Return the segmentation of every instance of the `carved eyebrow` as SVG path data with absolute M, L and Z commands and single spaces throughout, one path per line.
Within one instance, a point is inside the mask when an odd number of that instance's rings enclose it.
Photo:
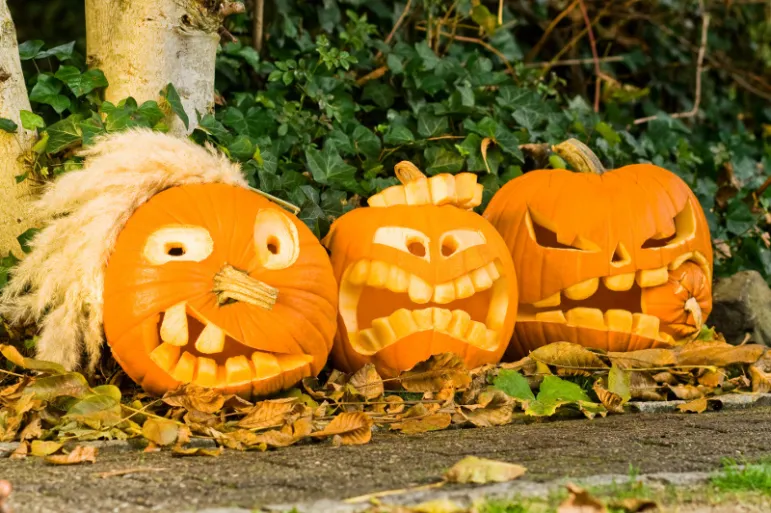
M 579 234 L 568 244 L 564 244 L 558 240 L 556 224 L 545 216 L 528 207 L 525 213 L 525 224 L 531 239 L 544 248 L 553 249 L 596 252 L 600 251 L 600 247 L 595 243 Z
M 377 229 L 373 238 L 373 243 L 388 246 L 413 255 L 430 262 L 430 257 L 429 248 L 430 238 L 422 232 L 416 229 L 398 226 L 384 226 Z
M 664 235 L 661 233 L 657 233 L 648 238 L 642 245 L 642 249 L 646 249 L 659 248 L 679 244 L 695 235 L 696 227 L 696 219 L 691 198 L 688 198 L 682 209 L 677 213 L 673 219 L 675 229 L 673 234 L 669 235 Z

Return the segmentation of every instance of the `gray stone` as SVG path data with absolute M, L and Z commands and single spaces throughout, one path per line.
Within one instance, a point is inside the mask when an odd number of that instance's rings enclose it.
M 761 275 L 756 271 L 743 271 L 732 276 L 718 280 L 713 288 L 713 309 L 708 321 L 723 335 L 729 343 L 738 344 L 744 341 L 746 335 L 750 334 L 750 341 L 771 346 L 771 290 Z

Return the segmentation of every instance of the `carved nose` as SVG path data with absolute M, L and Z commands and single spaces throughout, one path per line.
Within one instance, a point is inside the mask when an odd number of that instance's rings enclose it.
M 214 286 L 213 291 L 217 296 L 219 306 L 235 301 L 245 302 L 262 308 L 266 310 L 271 310 L 275 304 L 278 296 L 278 289 L 249 276 L 246 272 L 241 271 L 226 263 L 221 270 L 213 278 Z
M 611 258 L 611 265 L 616 267 L 620 267 L 631 263 L 631 257 L 628 251 L 622 242 L 619 242 L 614 251 Z

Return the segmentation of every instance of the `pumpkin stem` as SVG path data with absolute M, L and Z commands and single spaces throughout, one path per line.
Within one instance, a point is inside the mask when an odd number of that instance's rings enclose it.
M 606 172 L 605 168 L 594 152 L 586 145 L 582 142 L 574 138 L 572 138 L 559 144 L 552 146 L 552 150 L 565 160 L 575 171 L 600 175 Z
M 295 205 L 287 201 L 281 199 L 277 197 L 253 187 L 248 188 L 269 200 L 275 203 L 296 215 L 298 215 L 301 209 Z
M 421 179 L 425 179 L 426 177 L 414 164 L 408 161 L 401 161 L 395 165 L 395 175 L 403 185 Z
M 214 277 L 214 286 L 213 291 L 217 296 L 219 305 L 223 305 L 231 301 L 242 301 L 271 311 L 276 302 L 279 290 L 261 281 L 251 277 L 245 272 L 238 270 L 227 263 Z

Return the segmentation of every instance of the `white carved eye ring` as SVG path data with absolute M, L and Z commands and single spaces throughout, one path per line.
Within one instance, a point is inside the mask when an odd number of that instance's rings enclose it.
M 421 232 L 412 228 L 393 226 L 385 226 L 377 229 L 374 235 L 373 243 L 388 246 L 415 256 L 430 262 L 430 257 L 429 246 L 430 240 L 428 236 Z
M 290 218 L 278 209 L 261 209 L 257 214 L 254 224 L 254 243 L 258 261 L 262 267 L 272 270 L 279 270 L 293 265 L 299 256 L 300 249 L 299 244 L 299 236 L 297 228 Z
M 200 226 L 180 225 L 170 225 L 158 229 L 149 236 L 143 250 L 143 257 L 153 265 L 161 265 L 171 262 L 199 262 L 205 260 L 213 251 L 214 243 L 208 230 Z

